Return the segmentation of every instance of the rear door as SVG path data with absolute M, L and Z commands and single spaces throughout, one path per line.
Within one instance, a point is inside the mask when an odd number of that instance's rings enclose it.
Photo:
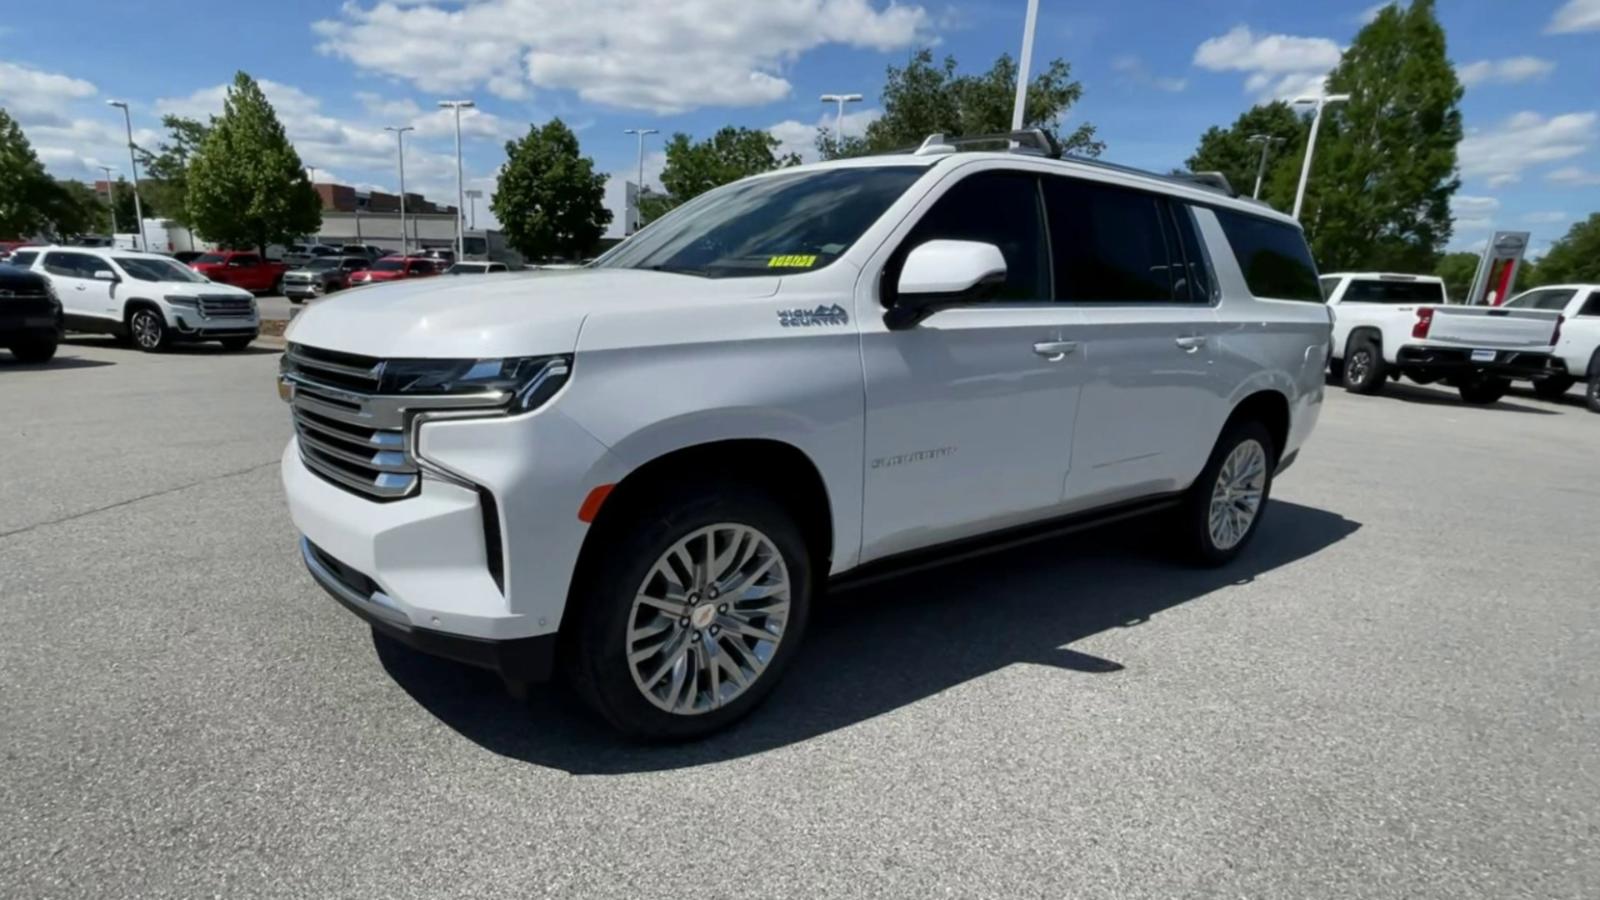
M 112 272 L 111 265 L 97 255 L 68 251 L 50 251 L 45 254 L 40 266 L 51 278 L 70 329 L 100 331 L 120 321 L 120 311 L 113 299 L 113 281 L 94 278 L 96 272 Z
M 1217 324 L 1211 282 L 1196 246 L 1188 263 L 1183 244 L 1195 246 L 1194 223 L 1186 207 L 1176 207 L 1160 194 L 1082 178 L 1054 175 L 1043 179 L 1054 262 L 1056 299 L 1083 317 L 1073 334 L 1082 343 L 1083 387 L 1073 442 L 1072 470 L 1065 481 L 1063 499 L 1073 508 L 1091 507 L 1180 489 L 1197 471 L 1195 446 L 1211 441 L 1197 438 L 1222 420 L 1214 369 Z
M 246 254 L 240 253 L 230 258 L 228 264 L 229 283 L 248 290 L 263 290 L 265 286 L 261 284 L 267 270 L 262 264 L 260 257 L 254 254 Z

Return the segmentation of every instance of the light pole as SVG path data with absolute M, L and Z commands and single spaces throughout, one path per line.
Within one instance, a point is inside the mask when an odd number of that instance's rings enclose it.
M 821 102 L 827 103 L 831 102 L 837 104 L 835 143 L 836 152 L 842 152 L 843 144 L 843 119 L 845 105 L 850 102 L 857 102 L 863 99 L 861 94 L 851 93 L 849 94 L 823 94 L 820 98 Z
M 458 260 L 464 259 L 464 225 L 465 207 L 462 159 L 461 126 L 461 110 L 475 108 L 475 101 L 468 99 L 461 100 L 446 100 L 437 102 L 439 107 L 453 109 L 455 120 L 455 137 L 458 191 L 458 202 L 456 208 L 456 220 L 457 242 L 456 254 Z
M 110 224 L 114 246 L 117 231 L 115 206 L 114 183 L 112 179 L 113 168 L 108 166 L 98 166 L 106 174 L 108 208 L 110 212 Z
M 1296 105 L 1314 103 L 1316 108 L 1309 136 L 1292 216 L 1299 220 L 1309 177 L 1317 137 L 1325 106 L 1330 103 L 1345 102 L 1351 98 L 1351 94 L 1320 94 L 1316 96 L 1303 96 L 1291 101 Z
M 623 130 L 625 134 L 637 135 L 638 141 L 635 215 L 634 230 L 637 231 L 642 225 L 642 207 L 640 203 L 644 189 L 643 178 L 644 140 L 647 135 L 658 133 L 658 129 L 650 128 L 631 128 Z
M 310 183 L 314 185 L 316 175 L 317 167 L 313 166 L 307 166 L 308 172 L 308 179 Z
M 1012 126 L 1013 131 L 1021 130 L 1024 123 L 1024 111 L 1038 7 L 1038 0 L 1029 0 L 1025 21 L 1024 31 L 1013 111 Z
M 1270 147 L 1274 144 L 1282 143 L 1287 139 L 1280 137 L 1275 137 L 1264 134 L 1253 134 L 1246 141 L 1252 144 L 1261 144 L 1262 148 L 1252 199 L 1259 199 L 1260 191 L 1262 187 L 1263 179 Z
M 131 116 L 128 105 L 125 101 L 109 100 L 107 105 L 120 108 L 124 113 L 128 141 L 137 227 L 137 249 L 145 251 L 149 249 L 145 237 L 141 202 L 139 192 L 139 185 L 135 146 L 131 130 Z
M 384 130 L 396 133 L 399 176 L 399 200 L 401 251 L 402 256 L 408 255 L 408 237 L 406 231 L 404 167 L 403 134 L 415 130 L 413 126 L 404 126 L 398 127 L 386 126 Z
M 475 230 L 475 214 L 476 200 L 483 196 L 483 191 L 476 189 L 470 189 L 465 192 L 466 197 L 470 202 L 470 211 L 471 209 L 469 229 Z

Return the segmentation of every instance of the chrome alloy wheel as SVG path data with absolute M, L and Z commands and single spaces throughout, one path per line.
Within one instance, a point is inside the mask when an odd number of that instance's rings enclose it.
M 1354 352 L 1346 365 L 1347 379 L 1354 384 L 1361 384 L 1365 382 L 1372 367 L 1372 353 L 1368 350 L 1362 349 Z
M 136 343 L 143 349 L 152 349 L 160 345 L 162 334 L 163 324 L 157 318 L 156 314 L 148 310 L 139 310 L 134 313 L 131 323 L 131 329 Z
M 1250 439 L 1242 442 L 1231 451 L 1218 472 L 1209 508 L 1209 532 L 1212 542 L 1218 550 L 1230 550 L 1246 536 L 1259 513 L 1265 490 L 1267 474 L 1267 453 L 1260 442 Z
M 639 588 L 629 613 L 626 647 L 630 670 L 637 687 L 655 706 L 672 714 L 693 715 L 717 709 L 739 697 L 758 680 L 775 654 L 783 638 L 789 614 L 791 585 L 788 569 L 776 545 L 765 534 L 744 524 L 722 523 L 698 529 L 675 543 L 657 560 Z

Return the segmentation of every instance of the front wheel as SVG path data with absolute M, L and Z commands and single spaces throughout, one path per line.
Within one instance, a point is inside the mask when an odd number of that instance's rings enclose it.
M 1237 557 L 1256 532 L 1269 499 L 1278 451 L 1267 428 L 1256 420 L 1231 425 L 1219 440 L 1205 468 L 1190 489 L 1179 510 L 1178 533 L 1181 553 L 1195 564 L 1210 567 L 1223 565 Z
M 1577 380 L 1569 375 L 1557 375 L 1533 381 L 1533 390 L 1539 398 L 1553 401 L 1562 399 Z
M 564 651 L 564 667 L 578 694 L 608 723 L 631 737 L 654 740 L 695 738 L 723 728 L 750 712 L 775 685 L 792 659 L 806 627 L 813 584 L 812 562 L 801 532 L 786 509 L 764 492 L 746 485 L 706 485 L 695 491 L 678 490 L 625 510 L 626 521 L 613 524 L 596 536 L 605 548 L 587 569 L 572 602 L 582 604 L 572 637 Z
M 1511 383 L 1509 379 L 1492 376 L 1483 376 L 1461 383 L 1458 388 L 1462 401 L 1474 405 L 1488 405 L 1499 401 L 1509 390 Z
M 9 348 L 14 357 L 20 362 L 28 364 L 39 364 L 51 361 L 57 350 L 58 342 L 53 336 L 49 338 L 24 340 L 11 344 Z
M 133 312 L 129 320 L 129 333 L 136 346 L 144 352 L 158 352 L 166 348 L 170 341 L 168 329 L 163 316 L 152 308 L 142 307 Z

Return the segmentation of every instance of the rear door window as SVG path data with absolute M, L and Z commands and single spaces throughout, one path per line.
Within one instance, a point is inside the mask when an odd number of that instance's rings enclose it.
M 1234 210 L 1218 208 L 1214 210 L 1221 224 L 1251 293 L 1260 298 L 1324 303 L 1315 265 L 1301 229 L 1291 224 Z
M 1174 300 L 1174 277 L 1173 252 L 1177 252 L 1181 267 L 1181 252 L 1176 246 L 1176 225 L 1167 216 L 1165 201 L 1157 195 L 1062 176 L 1048 176 L 1043 181 L 1054 267 L 1055 298 L 1060 301 L 1090 303 L 1168 303 Z
M 1036 177 L 1022 172 L 984 171 L 965 177 L 941 196 L 910 232 L 902 245 L 906 252 L 928 241 L 940 239 L 975 241 L 998 246 L 1007 263 L 1007 280 L 993 299 L 1003 301 L 1041 301 L 1049 299 L 1047 267 Z
M 1511 308 L 1562 311 L 1570 303 L 1577 293 L 1576 289 L 1547 289 L 1531 291 L 1513 298 L 1504 305 Z
M 1600 289 L 1590 293 L 1589 298 L 1579 312 L 1578 315 L 1584 317 L 1600 317 Z
M 1396 279 L 1392 280 L 1356 279 L 1351 282 L 1341 299 L 1341 303 L 1365 303 L 1399 305 L 1422 304 L 1442 304 L 1446 302 L 1443 285 L 1437 282 L 1427 282 Z
M 94 268 L 91 264 L 95 260 L 85 254 L 66 252 L 51 252 L 44 255 L 43 269 L 50 274 L 63 277 L 84 278 L 91 278 Z

